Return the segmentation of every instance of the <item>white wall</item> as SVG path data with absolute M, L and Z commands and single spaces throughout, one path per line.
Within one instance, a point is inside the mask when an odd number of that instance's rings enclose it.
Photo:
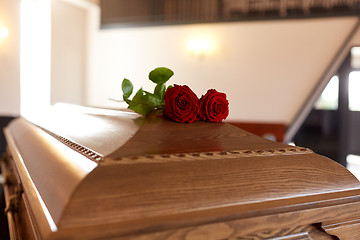
M 52 29 L 51 34 L 51 104 L 54 104 L 58 102 L 63 102 L 82 105 L 85 101 L 85 80 L 86 76 L 87 50 L 87 9 L 68 1 L 60 0 L 53 0 L 51 3 L 51 25 Z
M 18 115 L 20 112 L 20 16 L 20 0 L 0 0 L 0 27 L 4 26 L 8 28 L 9 34 L 7 38 L 0 42 L 0 116 L 13 115 Z
M 148 72 L 158 66 L 168 66 L 176 72 L 170 83 L 187 84 L 200 96 L 210 88 L 214 88 L 227 94 L 230 102 L 230 113 L 229 120 L 277 122 L 290 123 L 334 56 L 356 23 L 356 18 L 343 18 L 296 20 L 261 22 L 263 21 L 188 25 L 98 30 L 99 9 L 79 0 L 52 0 L 58 5 L 53 5 L 52 54 L 52 103 L 59 101 L 106 107 L 119 107 L 119 104 L 109 101 L 108 98 L 121 98 L 121 81 L 125 76 L 135 82 L 136 88 L 143 87 L 150 90 L 154 87 L 147 79 Z M 0 22 L 9 28 L 9 37 L 0 44 L 0 115 L 20 114 L 19 22 L 20 0 L 0 0 Z M 187 39 L 198 36 L 206 36 L 216 42 L 217 50 L 202 58 L 192 55 L 186 48 Z M 360 43 L 360 35 L 354 41 L 354 46 Z
M 87 96 L 86 104 L 107 107 L 120 106 L 107 98 L 121 98 L 121 81 L 125 77 L 135 82 L 136 89 L 142 86 L 146 89 L 152 90 L 153 86 L 147 79 L 148 72 L 157 66 L 166 66 L 174 70 L 175 74 L 170 83 L 185 84 L 189 85 L 199 97 L 210 88 L 214 88 L 227 94 L 230 104 L 230 113 L 228 120 L 245 121 L 290 123 L 318 81 L 357 22 L 357 18 L 352 17 L 345 18 L 330 18 L 278 21 L 262 21 L 206 24 L 99 30 L 95 40 L 93 63 L 90 67 L 91 75 L 88 79 Z M 204 36 L 216 42 L 216 51 L 202 58 L 192 55 L 186 48 L 187 41 L 193 37 Z

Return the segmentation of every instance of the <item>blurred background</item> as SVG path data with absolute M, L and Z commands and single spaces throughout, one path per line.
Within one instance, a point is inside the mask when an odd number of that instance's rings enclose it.
M 359 26 L 360 0 L 131 0 L 0 0 L 0 120 L 1 130 L 13 117 L 26 116 L 59 102 L 88 106 L 120 109 L 127 106 L 108 99 L 122 99 L 121 82 L 124 77 L 130 79 L 136 88 L 153 89 L 147 78 L 149 71 L 162 65 L 176 72 L 168 84 L 188 84 L 199 97 L 211 88 L 226 93 L 230 104 L 230 115 L 226 121 L 268 139 L 307 147 L 338 162 L 347 167 L 357 176 L 360 168 L 360 30 Z M 0 140 L 1 153 L 5 148 L 5 142 L 2 134 Z

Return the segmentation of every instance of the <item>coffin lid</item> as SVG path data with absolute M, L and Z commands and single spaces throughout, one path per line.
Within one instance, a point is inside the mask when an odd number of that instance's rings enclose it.
M 359 183 L 353 175 L 340 165 L 305 148 L 291 146 L 267 140 L 225 123 L 196 122 L 189 124 L 172 122 L 157 116 L 145 119 L 131 112 L 82 108 L 72 110 L 56 107 L 28 120 L 21 118 L 15 120 L 4 130 L 13 155 L 18 155 L 15 161 L 21 180 L 30 184 L 23 184 L 35 216 L 46 220 L 38 222 L 40 235 L 64 235 L 68 232 L 85 231 L 114 231 L 123 235 L 158 230 L 257 216 L 267 213 L 312 208 L 314 204 L 327 206 L 340 201 L 348 201 L 351 197 L 359 195 Z M 43 211 L 37 211 L 40 205 Z

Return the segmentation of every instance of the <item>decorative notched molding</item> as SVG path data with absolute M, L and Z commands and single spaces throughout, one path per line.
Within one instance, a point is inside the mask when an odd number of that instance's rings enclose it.
M 127 164 L 150 163 L 157 163 L 173 161 L 193 161 L 198 160 L 221 159 L 243 158 L 246 157 L 274 156 L 283 155 L 306 154 L 313 153 L 313 151 L 309 149 L 300 147 L 293 147 L 276 149 L 256 150 L 239 150 L 225 151 L 203 152 L 184 153 L 164 154 L 157 154 L 133 156 L 125 157 L 109 158 L 105 157 L 94 151 L 68 139 L 52 132 L 46 129 L 39 127 L 44 131 L 72 149 L 76 151 L 90 159 L 96 162 L 108 163 Z
M 173 161 L 192 161 L 199 160 L 220 159 L 224 159 L 239 158 L 250 157 L 273 156 L 283 155 L 306 154 L 310 154 L 314 152 L 310 149 L 299 147 L 291 147 L 289 148 L 274 149 L 262 150 L 239 150 L 227 151 L 205 152 L 187 153 L 165 154 L 159 154 L 140 156 L 121 157 L 117 158 L 106 159 L 105 162 L 111 161 L 112 162 L 116 162 L 120 164 L 129 164 L 148 163 L 157 162 L 157 163 Z
M 88 158 L 96 162 L 98 162 L 103 161 L 104 157 L 98 153 L 75 142 L 52 132 L 44 128 L 37 126 L 47 133 L 61 142 L 67 146 L 83 155 Z

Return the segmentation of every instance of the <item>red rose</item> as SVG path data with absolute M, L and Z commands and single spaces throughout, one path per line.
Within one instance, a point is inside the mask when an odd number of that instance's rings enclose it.
M 223 120 L 228 116 L 229 112 L 229 104 L 226 98 L 226 94 L 218 92 L 214 89 L 209 89 L 207 93 L 200 98 L 200 111 L 199 118 L 204 121 L 215 122 L 220 122 Z
M 169 118 L 174 121 L 181 122 L 185 122 L 190 123 L 196 120 L 199 113 L 199 100 L 195 93 L 186 85 L 181 86 L 179 85 L 174 85 L 174 87 L 170 88 L 165 92 L 164 97 L 165 104 L 164 113 Z

